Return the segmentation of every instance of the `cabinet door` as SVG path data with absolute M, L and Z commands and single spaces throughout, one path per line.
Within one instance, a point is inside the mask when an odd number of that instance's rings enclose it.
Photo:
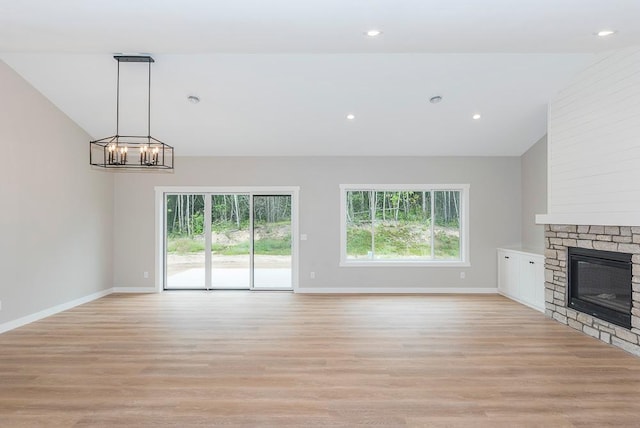
M 534 305 L 535 296 L 536 292 L 535 291 L 536 284 L 535 283 L 535 267 L 536 269 L 535 261 L 530 257 L 523 256 L 520 261 L 520 265 L 521 293 L 519 297 L 522 301 L 530 305 Z
M 543 258 L 532 256 L 522 256 L 520 264 L 521 292 L 521 300 L 531 306 L 544 311 L 544 267 Z
M 518 268 L 518 256 L 513 253 L 505 251 L 499 251 L 498 254 L 499 282 L 499 290 L 505 295 L 517 298 L 519 293 Z

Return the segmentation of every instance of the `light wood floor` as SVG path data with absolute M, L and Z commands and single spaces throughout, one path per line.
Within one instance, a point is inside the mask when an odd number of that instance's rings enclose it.
M 113 295 L 0 335 L 0 427 L 109 426 L 235 426 L 286 427 L 374 425 L 384 427 L 507 427 L 640 426 L 640 359 L 545 318 L 542 314 L 498 296 L 307 296 L 282 293 L 212 292 L 170 292 L 150 295 Z

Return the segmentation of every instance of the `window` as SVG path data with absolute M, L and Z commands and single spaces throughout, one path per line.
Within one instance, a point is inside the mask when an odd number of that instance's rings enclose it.
M 454 266 L 468 265 L 468 185 L 341 185 L 341 265 L 346 266 L 381 265 L 441 265 Z

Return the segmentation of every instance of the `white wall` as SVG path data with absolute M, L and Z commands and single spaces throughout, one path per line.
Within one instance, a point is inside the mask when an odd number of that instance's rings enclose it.
M 544 236 L 544 226 L 535 223 L 535 218 L 536 214 L 543 213 L 547 211 L 547 137 L 544 136 L 526 152 L 521 157 L 522 185 L 522 248 L 540 253 L 544 252 L 545 247 Z
M 640 225 L 640 117 L 640 46 L 601 54 L 593 64 L 573 80 L 550 104 L 549 113 L 548 151 L 549 177 L 548 216 L 538 218 L 540 222 L 553 223 L 590 224 Z
M 2 305 L 0 312 L 0 324 L 4 323 L 111 288 L 113 195 L 113 179 L 110 175 L 90 170 L 88 163 L 88 135 L 4 63 L 0 60 L 0 151 L 3 161 L 0 170 L 0 228 L 2 235 L 0 242 L 0 298 Z
M 520 157 L 430 157 L 222 157 L 176 158 L 176 169 L 174 174 L 117 174 L 115 178 L 115 218 L 114 285 L 118 287 L 154 287 L 154 278 L 143 279 L 143 271 L 154 273 L 154 186 L 300 186 L 300 233 L 308 234 L 308 240 L 300 243 L 300 287 L 432 287 L 496 287 L 495 247 L 520 244 L 521 235 L 521 192 Z M 470 268 L 415 267 L 393 268 L 339 268 L 339 187 L 340 183 L 408 184 L 470 183 Z M 311 271 L 316 272 L 316 280 L 308 279 Z M 466 271 L 466 279 L 460 279 L 460 271 Z

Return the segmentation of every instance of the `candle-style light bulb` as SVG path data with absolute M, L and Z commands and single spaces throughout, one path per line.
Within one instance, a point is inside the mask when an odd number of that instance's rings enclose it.
M 108 147 L 108 164 L 113 164 L 114 162 L 114 153 L 115 147 L 113 144 L 109 144 Z

